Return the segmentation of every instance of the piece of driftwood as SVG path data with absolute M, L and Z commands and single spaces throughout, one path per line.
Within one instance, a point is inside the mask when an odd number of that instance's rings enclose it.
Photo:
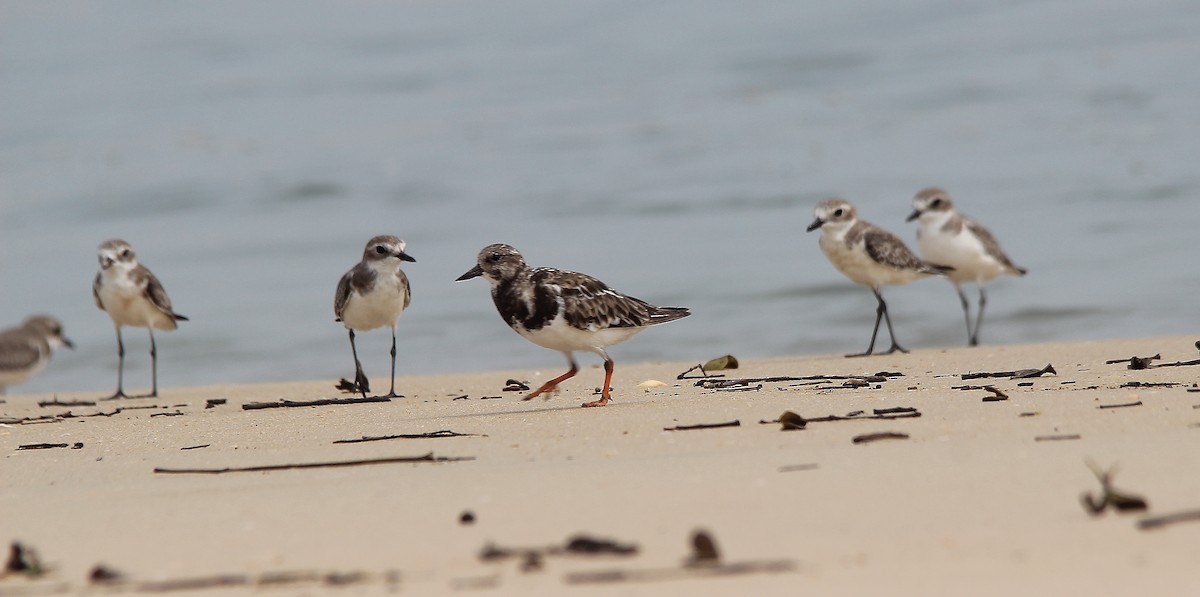
M 708 424 L 683 425 L 674 427 L 664 427 L 662 431 L 676 431 L 697 430 L 736 427 L 740 426 L 740 420 L 735 420 L 727 422 Z
M 792 411 L 785 411 L 777 420 L 760 420 L 758 424 L 781 424 L 782 431 L 806 429 L 807 423 L 861 420 L 887 420 L 907 418 L 919 418 L 922 414 L 914 407 L 894 407 L 890 408 L 874 409 L 872 415 L 867 415 L 862 411 L 855 411 L 844 416 L 833 415 L 811 418 L 805 418 Z
M 1087 465 L 1096 476 L 1101 485 L 1101 492 L 1098 497 L 1090 493 L 1082 494 L 1081 501 L 1086 511 L 1093 516 L 1101 515 L 1108 507 L 1120 512 L 1143 511 L 1149 507 L 1146 500 L 1140 496 L 1119 491 L 1113 487 L 1112 478 L 1116 471 L 1115 467 L 1105 470 L 1099 468 L 1094 464 L 1088 461 Z
M 714 578 L 758 574 L 777 574 L 791 572 L 797 569 L 793 560 L 755 560 L 702 566 L 683 566 L 675 568 L 629 569 L 617 569 L 568 573 L 563 580 L 568 584 L 607 584 L 653 582 L 702 578 Z
M 438 430 L 440 431 L 412 434 L 399 434 L 380 436 L 364 436 L 354 439 L 334 440 L 334 444 L 358 443 L 399 439 L 420 439 L 441 438 L 464 437 L 486 437 L 486 435 L 466 433 L 460 433 L 450 430 Z
M 853 443 L 858 444 L 867 443 L 884 440 L 900 440 L 909 439 L 909 435 L 905 433 L 895 432 L 878 432 L 855 436 L 852 440 Z
M 396 457 L 355 460 L 303 463 L 241 467 L 180 469 L 163 467 L 156 467 L 153 472 L 161 474 L 220 474 L 238 472 L 263 472 L 296 469 L 332 468 L 401 463 L 420 463 L 429 462 L 433 463 L 454 462 L 474 460 L 476 457 L 438 457 L 431 453 L 420 456 Z
M 894 377 L 900 377 L 904 374 L 897 372 L 879 372 L 872 375 L 821 375 L 799 376 L 781 376 L 746 378 L 728 378 L 712 376 L 696 380 L 694 385 L 703 389 L 724 389 L 739 386 L 749 386 L 753 384 L 793 382 L 811 382 L 860 380 L 867 383 L 883 383 Z
M 73 407 L 82 406 L 94 406 L 98 403 L 94 402 L 96 401 L 84 400 L 60 401 L 57 397 L 48 401 L 40 401 L 37 403 L 39 407 L 64 406 L 69 406 Z
M 1048 374 L 1058 374 L 1051 363 L 1040 369 L 1026 369 L 1011 371 L 964 373 L 960 375 L 961 380 L 966 380 L 988 378 L 1005 378 L 1022 379 L 1039 377 Z
M 16 450 L 36 450 L 58 448 L 82 449 L 84 446 L 83 442 L 75 442 L 74 444 L 62 443 L 47 443 L 27 444 L 19 445 Z
M 295 401 L 284 399 L 277 402 L 256 402 L 246 403 L 242 405 L 242 410 L 252 410 L 293 407 L 304 407 L 317 406 L 391 402 L 390 398 L 386 396 L 376 396 L 374 397 L 367 397 L 327 399 L 321 399 L 310 401 Z
M 1143 404 L 1140 400 L 1138 401 L 1124 403 L 1106 404 L 1097 406 L 1098 409 L 1111 409 L 1129 407 L 1141 406 Z
M 1138 521 L 1137 525 L 1140 530 L 1154 530 L 1175 524 L 1187 522 L 1200 522 L 1200 509 L 1193 510 L 1158 516 L 1144 518 Z

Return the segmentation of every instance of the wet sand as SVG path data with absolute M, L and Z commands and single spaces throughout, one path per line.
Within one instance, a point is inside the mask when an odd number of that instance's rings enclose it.
M 271 587 L 314 593 L 340 591 L 355 594 L 796 594 L 1194 594 L 1200 592 L 1200 521 L 1142 529 L 1138 521 L 1200 507 L 1200 365 L 1160 366 L 1200 358 L 1191 336 L 961 348 L 849 359 L 839 355 L 743 361 L 727 378 L 841 376 L 845 379 L 753 381 L 746 384 L 675 379 L 694 363 L 621 364 L 618 348 L 613 403 L 600 409 L 581 409 L 604 377 L 599 367 L 586 368 L 553 399 L 525 401 L 504 386 L 510 377 L 535 385 L 560 373 L 558 359 L 548 353 L 545 369 L 399 378 L 398 391 L 408 396 L 390 401 L 246 409 L 247 404 L 352 398 L 334 390 L 334 381 L 163 389 L 160 398 L 39 406 L 39 401 L 94 401 L 98 394 L 0 396 L 0 539 L 33 547 L 48 572 L 35 579 L 14 572 L 0 580 L 0 595 L 207 590 L 245 594 Z M 1101 488 L 1087 463 L 1116 468 L 1114 488 L 1146 499 L 1147 511 L 1089 515 L 1080 498 Z M 684 567 L 696 529 L 708 530 L 720 551 L 719 565 Z M 637 548 L 634 554 L 577 553 L 563 548 L 580 534 Z M 1056 372 L 1033 377 L 961 379 L 964 373 L 1040 370 L 1049 363 Z M 1142 371 L 1105 360 L 1159 354 L 1163 357 Z M 122 575 L 101 590 L 87 579 L 97 564 Z M 808 420 L 804 429 L 785 431 L 774 420 L 789 410 Z M 341 439 L 422 434 L 431 436 L 337 443 Z M 488 544 L 513 557 L 480 558 Z M 856 443 L 855 438 L 882 433 L 906 435 Z M 730 426 L 667 431 L 663 428 L 717 424 Z M 665 387 L 640 388 L 645 380 L 661 380 Z

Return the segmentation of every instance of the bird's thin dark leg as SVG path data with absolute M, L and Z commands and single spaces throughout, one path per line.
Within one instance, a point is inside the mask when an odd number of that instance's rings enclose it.
M 537 389 L 523 398 L 523 400 L 529 400 L 544 393 L 556 390 L 558 384 L 576 375 L 579 369 L 577 364 L 572 356 L 568 355 L 568 359 L 570 366 L 569 370 L 565 373 L 547 382 Z
M 876 312 L 877 316 L 875 321 L 870 343 L 866 352 L 846 355 L 849 358 L 872 355 L 880 324 L 886 312 L 886 307 L 881 295 L 878 291 L 872 288 L 873 293 L 877 299 L 877 308 Z M 890 329 L 890 320 L 889 322 L 889 331 Z
M 148 327 L 150 340 L 150 354 L 152 358 L 152 391 L 144 397 L 158 397 L 157 386 L 157 353 L 155 340 L 152 327 Z
M 960 285 L 955 285 L 964 314 L 968 336 L 968 345 L 971 346 L 975 345 L 975 333 L 972 324 L 969 311 L 969 304 L 967 296 Z
M 879 302 L 880 308 L 882 311 L 883 317 L 887 325 L 891 341 L 891 346 L 885 354 L 889 354 L 898 351 L 904 353 L 910 352 L 898 344 L 895 338 L 893 329 L 889 314 L 885 303 L 880 292 L 876 290 L 876 296 Z
M 354 329 L 349 329 L 349 337 L 352 348 L 352 353 L 355 363 L 355 383 L 364 399 L 367 397 L 366 394 L 369 389 L 369 383 L 362 369 L 361 364 L 357 355 Z
M 983 313 L 986 302 L 986 293 L 983 286 L 978 286 L 979 292 L 978 310 L 976 316 L 975 324 L 970 339 L 970 346 L 977 346 L 979 342 L 979 336 Z
M 390 390 L 387 396 L 390 398 L 401 397 L 395 393 L 395 381 L 396 359 L 397 352 L 396 349 L 396 342 L 395 329 L 393 326 L 392 331 L 392 342 L 390 354 L 391 356 L 391 381 Z
M 605 406 L 610 400 L 610 388 L 613 372 L 615 367 L 614 362 L 611 358 L 606 357 L 604 362 L 605 376 L 604 384 L 602 390 L 600 399 L 582 404 L 583 407 L 596 407 Z
M 123 368 L 125 352 L 120 326 L 116 326 L 116 331 L 118 342 L 118 383 L 116 391 L 106 399 L 126 398 L 127 397 L 123 390 Z

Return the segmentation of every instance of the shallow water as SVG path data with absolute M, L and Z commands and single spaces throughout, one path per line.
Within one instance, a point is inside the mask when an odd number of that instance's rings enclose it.
M 647 332 L 610 352 L 620 362 L 861 351 L 869 338 L 875 300 L 832 269 L 805 228 L 815 202 L 834 194 L 853 200 L 864 218 L 914 240 L 908 200 L 924 185 L 946 186 L 963 210 L 986 224 L 1030 276 L 993 282 L 982 336 L 985 344 L 1200 332 L 1200 270 L 1191 257 L 1200 210 L 1197 131 L 1200 127 L 1200 13 L 1188 2 L 857 2 L 810 6 L 806 3 L 466 1 L 445 2 L 0 3 L 0 325 L 43 311 L 60 317 L 79 349 L 60 352 L 42 376 L 15 391 L 112 390 L 117 365 L 112 325 L 89 296 L 97 243 L 116 236 L 129 240 L 191 321 L 159 338 L 161 381 L 167 385 L 335 378 L 353 373 L 346 335 L 332 315 L 333 288 L 373 234 L 396 233 L 408 241 L 414 298 L 400 325 L 401 374 L 521 367 L 558 372 L 562 357 L 518 339 L 496 316 L 483 281 L 453 283 L 489 242 L 513 243 L 531 263 L 585 271 L 651 303 L 691 306 L 694 316 Z M 952 286 L 931 279 L 885 291 L 901 342 L 911 348 L 959 345 L 967 335 Z M 128 386 L 148 386 L 148 344 L 141 330 L 126 330 Z M 368 375 L 387 374 L 387 332 L 358 336 Z

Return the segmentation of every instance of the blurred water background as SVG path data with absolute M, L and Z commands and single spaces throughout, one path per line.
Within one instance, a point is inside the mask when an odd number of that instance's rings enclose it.
M 79 346 L 15 392 L 112 391 L 117 349 L 110 319 L 91 302 L 96 244 L 114 236 L 129 240 L 191 321 L 158 337 L 163 386 L 335 378 L 353 374 L 346 333 L 332 315 L 333 288 L 373 234 L 395 233 L 408 241 L 414 299 L 400 323 L 400 375 L 523 367 L 558 373 L 561 357 L 517 338 L 496 315 L 483 280 L 454 284 L 486 243 L 509 242 L 532 263 L 585 271 L 632 295 L 662 305 L 689 305 L 695 314 L 611 350 L 619 365 L 646 360 L 699 361 L 729 352 L 742 357 L 855 352 L 866 348 L 875 299 L 833 270 L 805 229 L 816 201 L 837 194 L 856 202 L 862 216 L 915 244 L 915 225 L 904 222 L 912 195 L 925 185 L 945 186 L 964 211 L 985 223 L 1030 276 L 994 282 L 982 336 L 987 344 L 1200 332 L 1200 267 L 1194 254 L 1200 220 L 1200 11 L 1191 0 L 951 0 L 804 2 L 473 0 L 352 1 L 54 2 L 0 0 L 0 325 L 15 325 L 32 312 L 54 313 Z M 966 335 L 957 298 L 948 282 L 929 280 L 886 290 L 900 341 L 912 349 L 964 345 Z M 149 387 L 146 332 L 127 328 L 127 388 Z M 389 334 L 379 331 L 358 336 L 366 370 L 377 379 L 387 374 Z

